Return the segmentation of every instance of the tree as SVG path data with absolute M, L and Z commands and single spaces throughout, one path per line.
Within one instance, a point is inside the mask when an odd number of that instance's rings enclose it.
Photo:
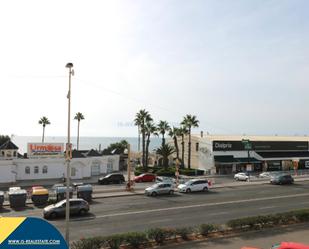
M 181 161 L 181 167 L 184 168 L 184 151 L 185 153 L 184 139 L 185 135 L 189 134 L 188 133 L 188 131 L 185 127 L 181 126 L 183 127 L 179 128 L 179 132 L 182 140 L 181 141 L 182 150 Z
M 152 121 L 148 122 L 147 122 L 145 127 L 146 133 L 146 142 L 145 155 L 145 159 L 146 167 L 148 167 L 149 148 L 150 140 L 150 136 L 153 135 L 158 135 L 157 133 L 157 129 L 155 125 Z
M 128 142 L 126 140 L 122 140 L 119 142 L 113 143 L 109 145 L 106 149 L 103 150 L 103 154 L 112 154 L 114 152 L 120 153 L 124 153 L 124 150 L 128 148 Z
M 176 158 L 179 159 L 179 150 L 178 141 L 178 137 L 181 136 L 181 131 L 180 129 L 176 127 L 172 127 L 169 131 L 169 135 L 172 139 L 173 138 L 175 149 L 176 154 Z
M 144 109 L 143 109 L 136 113 L 135 120 L 134 119 L 135 125 L 136 125 L 140 127 L 140 129 L 142 136 L 142 164 L 145 168 L 145 149 L 146 129 L 146 123 L 149 122 L 153 121 L 150 114 Z
M 43 116 L 39 121 L 39 122 L 37 123 L 42 124 L 43 128 L 42 143 L 44 143 L 45 131 L 45 129 L 46 125 L 47 125 L 51 124 L 47 117 Z
M 166 170 L 169 165 L 168 162 L 168 157 L 174 153 L 174 148 L 171 146 L 167 144 L 163 144 L 165 145 L 161 145 L 161 147 L 159 147 L 156 151 L 157 154 L 161 156 L 162 156 L 163 160 L 163 166 Z
M 191 166 L 191 128 L 198 127 L 199 122 L 194 115 L 189 115 L 187 114 L 184 118 L 181 124 L 186 128 L 188 129 L 189 140 L 188 145 L 188 167 L 190 170 Z
M 79 135 L 80 125 L 80 121 L 85 119 L 82 113 L 81 112 L 77 112 L 74 118 L 74 119 L 78 121 L 78 125 L 77 140 L 77 150 L 79 150 Z
M 166 144 L 165 143 L 165 133 L 169 131 L 170 129 L 170 128 L 169 124 L 165 121 L 163 121 L 161 120 L 158 125 L 158 131 L 160 135 L 161 133 L 162 137 L 162 145 Z
M 0 135 L 0 146 L 10 140 L 10 137 L 7 135 Z

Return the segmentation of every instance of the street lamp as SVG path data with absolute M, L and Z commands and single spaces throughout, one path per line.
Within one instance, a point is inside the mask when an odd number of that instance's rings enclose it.
M 128 173 L 127 177 L 128 177 L 127 181 L 128 181 L 126 186 L 126 190 L 131 191 L 131 186 L 132 188 L 131 183 L 131 164 L 130 159 L 131 161 L 130 154 L 130 144 L 128 144 L 126 150 L 125 148 L 125 153 L 127 153 L 127 175 Z
M 67 95 L 68 101 L 68 131 L 66 149 L 66 162 L 67 166 L 66 183 L 66 206 L 65 227 L 65 237 L 68 247 L 69 247 L 69 229 L 70 209 L 70 205 L 69 201 L 70 195 L 70 177 L 71 173 L 70 166 L 70 162 L 72 155 L 72 146 L 70 142 L 70 120 L 71 100 L 71 78 L 74 74 L 73 65 L 72 63 L 67 63 L 65 67 L 69 69 L 69 90 Z

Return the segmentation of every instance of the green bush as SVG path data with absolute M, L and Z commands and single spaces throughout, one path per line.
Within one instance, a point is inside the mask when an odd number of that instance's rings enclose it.
M 161 169 L 157 171 L 156 172 L 157 175 L 160 176 L 166 176 L 171 177 L 175 176 L 175 169 L 173 168 L 168 168 L 166 169 Z
M 309 221 L 309 210 L 296 210 L 298 211 L 294 211 L 294 215 L 296 220 L 300 222 L 305 222 Z
M 72 243 L 70 248 L 73 249 L 100 249 L 105 243 L 105 239 L 102 237 L 95 237 L 91 238 L 88 238 L 79 240 Z
M 189 235 L 193 232 L 193 228 L 191 227 L 183 227 L 181 228 L 176 228 L 176 234 L 180 236 L 182 239 L 187 240 L 189 239 Z
M 166 238 L 171 239 L 175 239 L 177 234 L 176 233 L 176 229 L 172 228 L 164 228 L 165 234 L 166 234 Z
M 106 243 L 110 248 L 111 249 L 119 249 L 121 244 L 123 243 L 125 238 L 123 237 L 126 237 L 122 234 L 116 234 L 114 235 L 108 236 L 104 238 Z
M 199 227 L 199 233 L 204 236 L 207 236 L 209 233 L 215 231 L 213 230 L 217 230 L 216 229 L 215 225 L 211 224 L 201 224 Z
M 143 243 L 147 242 L 147 238 L 145 233 L 143 232 L 130 232 L 126 234 L 125 235 L 125 239 L 124 237 L 125 242 L 133 248 L 139 248 Z
M 167 233 L 166 235 L 165 229 L 161 228 L 152 228 L 147 231 L 147 235 L 148 239 L 153 240 L 158 244 L 162 244 L 166 239 L 167 237 Z

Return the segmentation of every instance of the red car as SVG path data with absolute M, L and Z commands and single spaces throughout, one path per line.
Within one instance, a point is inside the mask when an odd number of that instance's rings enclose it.
M 137 175 L 134 179 L 135 182 L 154 182 L 156 179 L 156 175 L 149 173 L 146 173 L 142 174 L 138 176 Z
M 275 244 L 269 249 L 309 249 L 309 245 L 302 244 L 293 242 L 280 242 L 282 243 Z M 260 248 L 250 247 L 243 247 L 240 249 L 258 249 Z

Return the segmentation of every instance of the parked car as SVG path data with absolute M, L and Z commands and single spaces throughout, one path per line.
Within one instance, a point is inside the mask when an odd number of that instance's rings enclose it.
M 275 244 L 270 248 L 273 249 L 309 249 L 309 245 L 301 244 L 302 243 L 288 242 L 280 242 L 282 243 Z
M 270 178 L 273 174 L 270 172 L 263 172 L 259 174 L 259 177 L 262 178 Z
M 234 179 L 237 181 L 248 181 L 250 178 L 250 176 L 248 172 L 241 172 L 239 173 L 238 173 L 234 175 Z
M 135 177 L 134 180 L 136 182 L 154 182 L 156 179 L 156 175 L 154 174 L 148 173 L 144 173 L 140 175 Z
M 116 184 L 120 184 L 125 182 L 125 179 L 123 174 L 119 173 L 112 173 L 110 174 L 109 174 L 103 177 L 101 177 L 98 179 L 98 183 L 101 184 L 112 184 L 112 183 Z
M 309 245 L 301 244 L 302 243 L 288 242 L 282 242 L 277 244 L 271 245 L 273 246 L 269 249 L 309 249 Z M 261 249 L 259 248 L 253 247 L 249 247 L 245 246 L 245 247 L 240 248 L 243 249 Z
M 63 200 L 55 204 L 51 205 L 48 206 L 43 209 L 43 214 L 44 218 L 49 219 L 53 219 L 57 217 L 60 217 L 65 215 L 66 205 L 66 200 Z M 69 200 L 70 204 L 70 214 L 75 215 L 84 215 L 89 212 L 89 206 L 88 202 L 82 199 L 71 199 Z
M 183 192 L 188 193 L 198 191 L 208 191 L 209 187 L 210 187 L 210 183 L 208 180 L 204 179 L 193 179 L 188 181 L 183 184 L 180 184 L 178 187 L 179 192 Z
M 145 194 L 149 196 L 155 196 L 165 194 L 170 194 L 170 195 L 174 194 L 174 190 L 173 185 L 172 183 L 162 182 L 153 185 L 145 189 Z
M 173 177 L 158 176 L 156 178 L 156 182 L 159 183 L 164 182 L 174 184 L 176 184 L 176 179 L 172 178 Z
M 273 175 L 270 179 L 270 183 L 273 184 L 280 184 L 278 185 L 285 184 L 293 184 L 294 182 L 294 181 L 293 177 L 289 174 L 281 174 L 279 175 Z

